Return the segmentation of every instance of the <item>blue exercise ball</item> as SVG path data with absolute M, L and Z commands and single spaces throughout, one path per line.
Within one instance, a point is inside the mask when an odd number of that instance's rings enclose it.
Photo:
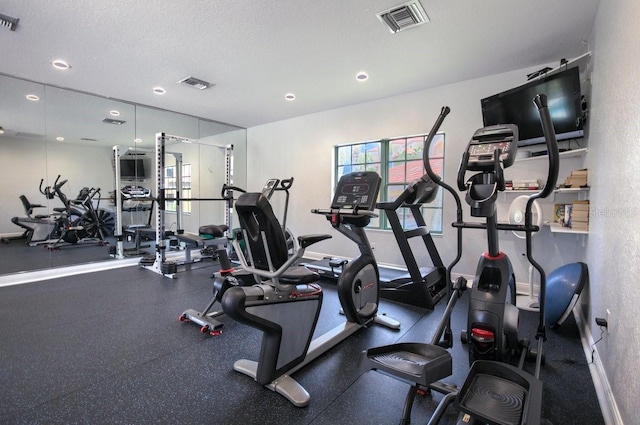
M 580 294 L 588 280 L 588 269 L 586 264 L 581 262 L 577 262 L 562 266 L 552 272 L 547 276 L 546 285 L 545 320 L 548 326 L 555 328 L 562 325 L 572 310 L 576 303 Z

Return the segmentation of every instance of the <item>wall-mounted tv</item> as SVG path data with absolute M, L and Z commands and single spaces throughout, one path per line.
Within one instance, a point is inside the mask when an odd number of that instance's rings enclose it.
M 141 180 L 146 178 L 144 163 L 143 159 L 137 158 L 133 159 L 127 158 L 120 158 L 120 178 L 124 180 Z
M 548 106 L 558 141 L 577 138 L 584 136 L 579 67 L 573 67 L 557 73 L 542 77 L 510 90 L 488 97 L 481 100 L 482 113 L 484 126 L 500 124 L 514 124 L 518 126 L 519 134 L 518 146 L 526 146 L 545 143 L 538 112 L 533 102 L 533 98 L 538 94 L 547 94 Z

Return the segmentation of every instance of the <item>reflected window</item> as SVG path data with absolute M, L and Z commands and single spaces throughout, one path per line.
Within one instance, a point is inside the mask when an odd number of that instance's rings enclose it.
M 164 174 L 164 179 L 165 197 L 168 199 L 177 198 L 177 180 L 176 165 L 165 167 Z M 192 169 L 191 164 L 182 164 L 182 181 L 180 198 L 191 198 L 192 192 Z M 165 212 L 177 212 L 177 204 L 175 200 L 169 200 L 165 202 Z M 181 203 L 183 214 L 191 214 L 192 210 L 192 206 L 190 201 L 185 201 Z

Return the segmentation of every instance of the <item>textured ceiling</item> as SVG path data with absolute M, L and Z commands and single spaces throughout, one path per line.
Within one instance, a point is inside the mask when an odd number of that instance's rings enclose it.
M 89 1 L 67 0 L 4 0 L 0 2 L 0 13 L 21 19 L 15 32 L 0 26 L 0 73 L 178 112 L 247 127 L 451 83 L 578 56 L 588 49 L 584 41 L 589 37 L 600 0 L 438 0 L 420 1 L 432 22 L 392 35 L 374 14 L 400 4 L 403 0 L 185 0 Z M 201 91 L 176 84 L 188 75 L 214 83 L 214 87 Z M 73 68 L 63 72 L 53 69 L 49 62 L 59 57 L 69 62 Z M 355 74 L 364 70 L 371 76 L 367 82 L 356 82 Z M 168 92 L 161 97 L 152 93 L 152 87 L 163 86 Z M 285 101 L 284 94 L 291 92 L 297 96 L 294 102 Z

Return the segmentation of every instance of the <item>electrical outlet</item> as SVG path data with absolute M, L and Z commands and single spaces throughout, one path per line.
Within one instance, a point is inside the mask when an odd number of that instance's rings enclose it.
M 607 334 L 609 333 L 612 325 L 611 317 L 611 313 L 609 309 L 606 309 L 606 313 L 607 327 Z
M 372 242 L 371 245 L 372 250 L 375 250 L 376 245 L 375 242 Z

